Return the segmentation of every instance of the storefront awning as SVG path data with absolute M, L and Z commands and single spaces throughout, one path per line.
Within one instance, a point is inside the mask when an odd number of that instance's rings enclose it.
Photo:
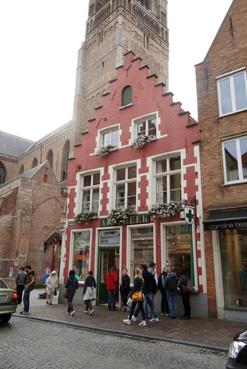
M 204 222 L 204 229 L 207 230 L 221 230 L 230 229 L 247 228 L 247 208 L 235 208 L 231 209 L 224 209 L 214 210 L 210 211 L 208 217 Z

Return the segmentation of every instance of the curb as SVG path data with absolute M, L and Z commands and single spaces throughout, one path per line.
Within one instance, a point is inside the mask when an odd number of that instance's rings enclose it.
M 77 323 L 73 323 L 41 317 L 22 316 L 17 314 L 13 314 L 14 317 L 31 320 L 55 324 L 60 325 L 68 326 L 75 329 L 87 331 L 95 332 L 103 334 L 104 333 L 121 337 L 132 339 L 136 339 L 142 341 L 152 341 L 167 342 L 182 345 L 193 347 L 201 349 L 213 351 L 217 352 L 228 353 L 228 348 L 221 347 L 204 344 L 200 344 L 192 341 L 187 341 L 173 338 L 165 336 L 161 337 L 149 335 L 143 335 L 138 333 L 134 333 L 118 330 L 98 327 L 85 325 Z

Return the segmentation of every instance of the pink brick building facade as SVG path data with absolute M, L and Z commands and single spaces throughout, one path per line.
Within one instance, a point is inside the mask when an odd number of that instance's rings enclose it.
M 96 108 L 96 118 L 90 121 L 88 130 L 81 135 L 81 145 L 75 148 L 75 159 L 70 161 L 68 182 L 69 190 L 66 234 L 62 249 L 62 269 L 66 279 L 69 269 L 75 269 L 82 282 L 89 268 L 94 270 L 98 285 L 98 301 L 105 302 L 104 279 L 106 270 L 114 264 L 120 276 L 123 268 L 127 268 L 132 279 L 135 266 L 145 263 L 156 262 L 158 275 L 167 264 L 178 269 L 186 268 L 194 281 L 195 288 L 202 292 L 193 300 L 197 307 L 194 315 L 207 315 L 205 266 L 202 230 L 199 145 L 198 140 L 198 126 L 189 113 L 182 110 L 181 103 L 174 103 L 172 93 L 164 92 L 165 86 L 157 82 L 157 77 L 149 74 L 148 66 L 142 66 L 141 59 L 135 57 L 132 52 L 125 55 L 124 65 L 117 69 L 117 78 L 111 81 L 109 92 L 102 97 L 102 105 Z M 182 201 L 191 206 L 194 213 L 194 224 L 187 224 L 184 217 L 184 209 L 178 209 Z M 175 211 L 167 217 L 156 216 L 158 211 L 169 212 L 168 205 L 175 207 Z M 94 218 L 86 223 L 81 222 L 89 212 Z M 124 209 L 135 208 L 135 213 L 127 216 Z M 153 205 L 156 215 L 149 212 Z M 120 215 L 112 211 L 121 208 Z M 75 219 L 79 214 L 81 221 Z M 163 204 L 158 210 L 157 204 Z

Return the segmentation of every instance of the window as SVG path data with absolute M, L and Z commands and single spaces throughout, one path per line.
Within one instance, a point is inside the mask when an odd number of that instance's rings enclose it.
M 4 164 L 0 162 L 0 185 L 4 183 L 5 183 L 6 179 L 6 169 L 4 165 L 2 165 Z
M 136 187 L 137 183 L 136 182 L 137 170 L 136 165 L 132 165 L 127 167 L 117 168 L 115 171 L 115 195 L 116 193 L 115 208 L 117 209 L 121 208 L 136 207 Z
M 100 173 L 98 172 L 93 174 L 89 174 L 82 176 L 82 207 L 81 209 L 82 213 L 93 212 L 98 213 L 99 209 L 99 202 L 100 180 Z
M 31 168 L 34 168 L 38 166 L 38 162 L 37 158 L 34 158 L 32 162 L 32 164 Z
M 242 71 L 232 75 L 222 78 L 218 80 L 219 109 L 220 115 L 224 115 L 247 109 L 247 90 L 246 71 Z
M 90 241 L 90 231 L 86 231 L 76 232 L 74 234 L 73 257 L 72 268 L 73 269 L 75 270 L 77 275 L 80 276 L 81 281 L 82 279 L 83 281 L 88 273 L 89 267 Z
M 101 134 L 101 147 L 106 147 L 111 146 L 112 148 L 116 148 L 118 147 L 119 139 L 119 130 L 117 129 L 104 131 Z
M 160 159 L 155 161 L 155 171 L 156 193 L 156 204 L 165 204 L 171 201 L 181 201 L 181 159 L 179 155 L 174 157 L 169 157 Z
M 150 263 L 154 261 L 154 250 L 153 231 L 153 227 L 141 227 L 137 228 L 131 228 L 131 257 L 130 276 L 133 277 L 135 268 L 139 267 L 143 264 L 149 265 Z
M 130 86 L 125 86 L 127 87 L 123 88 L 121 98 L 121 106 L 125 106 L 131 104 L 132 102 L 132 87 Z
M 191 256 L 191 238 L 190 234 L 189 225 L 185 224 L 173 224 L 175 225 L 165 226 L 166 242 L 165 241 L 166 249 L 166 259 L 173 270 L 174 267 L 177 270 L 185 270 L 192 279 L 193 273 L 193 266 L 191 263 L 193 259 Z
M 224 302 L 225 308 L 238 308 L 242 309 L 247 308 L 247 251 L 246 247 L 247 239 L 247 230 L 243 228 L 239 229 L 230 229 L 219 231 L 220 243 L 220 249 L 222 270 L 222 274 L 224 298 Z
M 157 134 L 157 118 L 155 114 L 153 115 L 136 120 L 135 121 L 134 123 L 135 127 L 135 138 L 142 136 L 147 136 L 155 138 Z
M 223 143 L 223 151 L 224 165 L 225 179 L 225 183 L 234 182 L 241 182 L 247 180 L 247 137 L 242 137 L 244 138 L 239 138 L 234 140 L 228 141 Z

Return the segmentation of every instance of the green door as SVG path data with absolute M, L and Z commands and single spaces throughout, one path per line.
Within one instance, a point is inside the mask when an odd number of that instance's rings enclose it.
M 107 303 L 107 293 L 106 288 L 105 277 L 107 272 L 111 266 L 115 266 L 117 274 L 118 274 L 119 270 L 119 247 L 114 247 L 116 248 L 100 248 L 99 251 L 99 266 L 98 271 L 99 269 L 98 278 L 98 283 L 97 283 L 99 287 L 98 290 L 98 302 L 101 304 Z

